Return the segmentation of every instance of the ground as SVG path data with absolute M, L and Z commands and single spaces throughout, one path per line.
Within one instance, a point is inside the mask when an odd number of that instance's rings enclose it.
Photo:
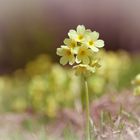
M 132 92 L 128 91 L 123 91 L 123 93 L 112 93 L 102 96 L 98 101 L 98 99 L 93 102 L 90 109 L 91 113 L 91 118 L 94 119 L 94 127 L 91 128 L 92 134 L 96 140 L 119 140 L 117 139 L 126 140 L 138 140 L 140 137 L 140 97 L 136 97 L 132 95 Z M 58 140 L 63 138 L 67 140 L 71 138 L 72 140 L 77 138 L 82 139 L 84 134 L 84 113 L 80 112 L 70 109 L 65 109 L 59 112 L 57 119 L 47 122 L 41 115 L 37 115 L 29 113 L 4 113 L 0 115 L 0 140 L 29 140 L 33 139 L 38 140 L 42 140 L 49 139 L 50 136 Z

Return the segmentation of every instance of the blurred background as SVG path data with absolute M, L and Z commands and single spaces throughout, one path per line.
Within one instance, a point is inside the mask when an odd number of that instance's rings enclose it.
M 67 37 L 67 34 L 70 29 L 75 29 L 79 24 L 84 25 L 88 28 L 96 31 L 100 33 L 100 38 L 105 41 L 105 45 L 104 49 L 101 53 L 101 57 L 103 57 L 103 68 L 96 74 L 92 77 L 89 78 L 89 87 L 91 103 L 96 99 L 99 99 L 107 93 L 111 92 L 116 93 L 115 96 L 125 89 L 131 91 L 130 95 L 132 95 L 132 91 L 131 81 L 134 77 L 134 76 L 140 72 L 140 18 L 139 14 L 140 10 L 139 6 L 140 2 L 139 0 L 128 1 L 128 0 L 72 0 L 0 0 L 0 113 L 10 112 L 23 113 L 27 112 L 33 114 L 37 114 L 45 116 L 48 118 L 57 118 L 63 109 L 68 108 L 79 110 L 84 106 L 84 93 L 82 93 L 81 79 L 74 76 L 73 71 L 67 67 L 64 68 L 59 65 L 59 58 L 56 54 L 56 48 L 63 44 L 63 40 Z M 25 121 L 26 126 L 30 127 L 28 121 Z M 83 106 L 79 106 L 81 102 Z
M 121 0 L 114 1 L 110 0 L 90 0 L 86 1 L 82 0 L 73 0 L 69 1 L 61 0 L 24 0 L 0 0 L 0 67 L 0 72 L 3 73 L 11 72 L 17 68 L 22 67 L 30 60 L 31 60 L 41 53 L 47 53 L 52 56 L 53 60 L 57 60 L 55 53 L 56 47 L 59 47 L 62 43 L 64 38 L 67 37 L 67 32 L 71 29 L 76 27 L 77 25 L 82 24 L 91 29 L 98 31 L 101 35 L 100 37 L 105 40 L 106 46 L 104 47 L 108 50 L 113 50 L 124 49 L 132 53 L 140 51 L 139 43 L 140 29 L 139 4 L 140 4 L 139 0 L 130 1 L 126 0 L 121 1 Z

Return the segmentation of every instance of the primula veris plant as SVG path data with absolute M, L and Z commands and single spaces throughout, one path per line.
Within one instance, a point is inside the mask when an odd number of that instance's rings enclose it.
M 100 48 L 104 47 L 104 41 L 100 39 L 99 38 L 99 33 L 95 31 L 91 31 L 90 29 L 86 29 L 84 25 L 78 25 L 76 29 L 77 30 L 71 30 L 68 32 L 68 36 L 69 38 L 64 39 L 64 45 L 63 45 L 59 48 L 57 48 L 57 55 L 61 56 L 60 60 L 60 64 L 65 65 L 68 63 L 73 66 L 76 75 L 80 75 L 84 78 L 85 84 L 85 88 L 86 100 L 85 98 L 86 106 L 86 140 L 90 140 L 90 122 L 89 103 L 89 98 L 88 91 L 87 76 L 88 78 L 91 74 L 95 73 L 96 69 L 100 67 L 99 60 L 100 59 L 96 58 L 96 54 L 98 53 Z
M 132 80 L 132 84 L 134 85 L 134 94 L 135 96 L 140 95 L 140 74 L 139 74 L 134 78 L 136 79 Z

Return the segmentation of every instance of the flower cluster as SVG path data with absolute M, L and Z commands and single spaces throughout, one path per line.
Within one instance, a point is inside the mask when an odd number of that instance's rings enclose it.
M 140 74 L 139 74 L 134 78 L 136 79 L 132 80 L 132 84 L 134 85 L 134 95 L 140 95 Z
M 75 64 L 74 63 L 78 64 L 73 67 L 75 70 L 76 68 L 76 74 L 82 74 L 87 75 L 84 73 L 94 73 L 96 69 L 99 65 L 97 60 L 95 60 L 94 56 L 95 56 L 94 54 L 98 52 L 100 47 L 101 48 L 104 47 L 104 41 L 100 39 L 99 38 L 99 33 L 95 31 L 92 32 L 90 29 L 86 29 L 84 25 L 78 25 L 76 29 L 77 30 L 70 30 L 68 33 L 68 37 L 70 38 L 66 38 L 64 41 L 64 45 L 61 46 L 61 48 L 57 48 L 57 55 L 61 56 L 60 60 L 60 64 L 65 65 L 68 63 L 71 65 Z

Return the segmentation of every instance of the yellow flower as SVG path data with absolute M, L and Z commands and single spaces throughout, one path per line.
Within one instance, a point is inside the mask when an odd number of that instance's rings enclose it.
M 132 83 L 134 86 L 134 93 L 133 93 L 135 96 L 140 95 L 140 74 L 138 74 L 132 82 Z
M 72 39 L 67 38 L 64 40 L 64 44 L 69 47 L 73 49 L 76 47 L 77 47 L 77 42 L 76 41 Z
M 75 61 L 74 53 L 72 49 L 66 46 L 61 46 L 61 48 L 57 48 L 57 55 L 62 56 L 60 60 L 60 64 L 65 65 L 69 62 L 70 65 L 73 65 Z
M 93 53 L 91 49 L 89 49 L 85 46 L 81 46 L 78 51 L 76 59 L 76 62 L 79 63 L 82 61 L 84 65 L 85 64 L 89 64 L 90 62 L 90 60 L 93 55 Z
M 69 37 L 74 40 L 78 42 L 82 42 L 85 38 L 86 33 L 90 31 L 88 30 L 86 30 L 84 25 L 78 25 L 76 31 L 74 30 L 70 30 L 68 34 Z
M 134 89 L 134 94 L 133 92 L 134 96 L 139 96 L 140 94 L 140 86 L 139 86 L 135 88 Z
M 87 46 L 93 50 L 93 52 L 97 52 L 100 50 L 97 48 L 101 48 L 104 47 L 104 41 L 100 39 L 98 39 L 99 37 L 99 33 L 95 31 L 90 33 L 88 34 L 90 35 L 86 36 L 86 38 L 84 42 Z
M 96 68 L 94 69 L 100 68 L 101 67 L 100 60 L 101 59 L 95 59 L 97 60 L 92 60 L 91 66 L 94 67 Z
M 139 85 L 140 87 L 140 74 L 138 74 L 134 80 L 133 79 L 132 84 L 136 86 Z
M 64 46 L 61 46 L 61 48 L 58 48 L 57 51 L 57 55 L 62 56 L 60 60 L 60 63 L 63 65 L 67 64 L 69 62 L 70 65 L 72 65 L 76 62 L 77 65 L 73 67 L 77 69 L 77 72 L 82 73 L 79 71 L 84 71 L 84 73 L 92 73 L 93 69 L 95 70 L 100 67 L 100 64 L 99 64 L 97 59 L 94 58 L 96 57 L 95 55 L 99 53 L 95 53 L 93 52 L 98 52 L 100 48 L 104 46 L 104 41 L 99 39 L 99 33 L 95 31 L 93 33 L 90 29 L 86 29 L 84 25 L 78 25 L 76 29 L 77 30 L 70 30 L 68 33 L 68 37 L 70 38 L 66 38 L 64 41 Z M 80 66 L 79 64 L 80 62 Z
M 73 67 L 75 70 L 75 74 L 78 75 L 84 75 L 82 76 L 87 77 L 94 73 L 95 73 L 95 68 L 88 65 L 82 64 L 78 64 L 80 65 L 77 65 Z
M 64 40 L 64 44 L 70 48 L 73 49 L 74 53 L 77 53 L 78 48 L 77 43 L 76 41 L 72 39 L 67 38 Z

